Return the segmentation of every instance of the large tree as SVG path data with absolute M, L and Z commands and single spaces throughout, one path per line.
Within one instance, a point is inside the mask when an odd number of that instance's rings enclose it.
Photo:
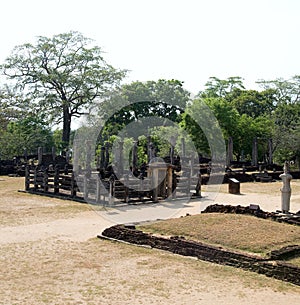
M 298 159 L 300 166 L 300 146 L 299 142 L 300 122 L 300 75 L 296 75 L 289 79 L 278 78 L 276 79 L 267 81 L 263 80 L 257 81 L 263 88 L 274 91 L 276 100 L 276 106 L 272 114 L 272 118 L 274 123 L 273 138 L 273 142 L 275 150 L 274 155 L 274 159 L 279 162 L 283 162 L 285 160 Z
M 57 123 L 62 122 L 63 126 L 62 140 L 66 146 L 69 144 L 72 118 L 82 115 L 84 110 L 88 107 L 98 98 L 102 96 L 109 89 L 116 86 L 125 75 L 127 71 L 115 69 L 103 59 L 101 49 L 96 46 L 92 46 L 92 41 L 79 33 L 71 31 L 72 32 L 56 35 L 50 38 L 39 36 L 35 44 L 25 44 L 15 47 L 11 54 L 6 60 L 4 64 L 0 66 L 2 73 L 15 82 L 16 86 L 29 96 L 31 101 L 31 107 L 38 113 L 44 114 L 51 120 Z
M 217 97 L 217 98 L 208 97 L 195 99 L 191 105 L 187 109 L 183 117 L 182 126 L 190 133 L 195 145 L 200 152 L 208 155 L 210 154 L 208 142 L 214 141 L 214 135 L 215 129 L 211 128 L 211 131 L 205 134 L 196 122 L 192 119 L 191 115 L 205 118 L 205 114 L 203 112 L 202 104 L 206 104 L 210 109 L 215 117 L 222 131 L 223 137 L 227 141 L 231 136 L 234 144 L 233 149 L 233 154 L 235 155 L 237 162 L 241 160 L 242 155 L 248 159 L 251 158 L 252 146 L 253 137 L 258 137 L 266 141 L 271 135 L 272 125 L 271 120 L 267 117 L 262 115 L 254 118 L 246 114 L 240 114 L 232 102 L 231 104 L 224 98 Z M 211 118 L 207 117 L 204 123 L 209 126 Z
M 100 104 L 100 110 L 98 113 L 98 117 L 102 117 L 106 122 L 105 127 L 101 132 L 107 137 L 130 123 L 146 117 L 157 117 L 176 122 L 180 122 L 180 114 L 184 112 L 185 107 L 190 99 L 190 93 L 183 88 L 183 82 L 174 79 L 170 80 L 160 79 L 157 81 L 151 81 L 143 82 L 137 81 L 129 84 L 125 84 L 106 100 Z

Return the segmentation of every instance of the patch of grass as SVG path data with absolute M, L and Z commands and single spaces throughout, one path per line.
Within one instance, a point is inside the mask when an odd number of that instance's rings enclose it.
M 0 226 L 7 226 L 26 225 L 48 221 L 56 220 L 58 218 L 67 218 L 72 217 L 79 213 L 92 209 L 89 205 L 85 205 L 77 202 L 63 200 L 20 192 L 17 191 L 24 189 L 24 177 L 14 177 L 0 176 L 0 220 L 1 218 Z
M 266 220 L 246 215 L 210 213 L 196 215 L 156 222 L 139 226 L 138 229 L 150 233 L 168 236 L 183 236 L 187 239 L 206 243 L 232 249 L 245 251 L 253 253 L 258 253 L 264 255 L 272 250 L 277 249 L 292 244 L 300 244 L 300 227 L 275 222 L 270 220 Z

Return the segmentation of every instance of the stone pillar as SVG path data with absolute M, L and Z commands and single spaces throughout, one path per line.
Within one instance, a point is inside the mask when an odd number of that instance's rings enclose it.
M 105 147 L 103 146 L 101 146 L 100 155 L 100 170 L 104 170 L 105 168 Z
M 96 202 L 98 205 L 101 201 L 101 185 L 102 185 L 100 176 L 98 175 L 97 174 L 96 183 Z
M 78 174 L 79 166 L 79 141 L 77 140 L 74 141 L 73 150 L 73 156 L 72 160 L 73 166 L 73 171 Z
M 70 162 L 70 151 L 68 148 L 66 151 L 66 161 L 68 165 Z
M 77 193 L 77 187 L 76 183 L 75 176 L 74 172 L 72 172 L 71 179 L 71 197 L 75 197 Z
M 152 158 L 152 151 L 151 147 L 152 145 L 151 141 L 151 137 L 149 134 L 147 137 L 147 159 L 149 164 Z
M 111 175 L 109 179 L 109 192 L 108 201 L 109 205 L 113 204 L 114 203 L 115 187 L 115 179 L 113 175 Z
M 173 166 L 174 162 L 174 157 L 175 145 L 176 141 L 174 136 L 171 136 L 170 143 L 171 141 L 170 154 L 170 162 Z
M 169 199 L 172 194 L 173 178 L 173 170 L 172 166 L 168 166 L 167 171 L 167 197 L 169 197 Z
M 241 152 L 241 154 L 240 161 L 243 162 L 245 161 L 245 154 L 243 149 Z
M 86 141 L 86 175 L 89 179 L 91 175 L 91 163 L 92 159 L 91 152 L 91 141 L 87 140 L 89 141 Z
M 287 160 L 284 165 L 284 173 L 280 175 L 281 180 L 282 178 L 283 183 L 283 187 L 280 189 L 281 193 L 281 209 L 283 213 L 288 213 L 290 208 L 290 202 L 291 192 L 290 181 L 292 180 L 292 176 L 289 173 L 289 168 Z
M 202 198 L 200 197 L 202 197 L 201 193 L 201 189 L 202 179 L 201 172 L 199 169 L 198 179 L 197 184 L 195 189 L 196 193 L 195 191 L 195 196 Z
M 27 165 L 28 163 L 28 153 L 26 147 L 24 150 L 24 160 Z
M 109 153 L 110 143 L 107 141 L 105 144 L 105 156 L 104 161 L 105 159 L 104 165 L 104 169 L 106 170 L 108 166 L 109 162 Z
M 228 145 L 227 160 L 227 166 L 230 167 L 231 163 L 233 160 L 233 141 L 232 137 L 229 137 L 228 141 Z
M 273 164 L 273 145 L 271 137 L 268 141 L 268 153 L 269 155 L 268 164 L 271 165 Z
M 138 168 L 138 142 L 136 141 L 135 140 L 133 144 L 132 155 L 132 173 L 135 174 L 137 172 Z
M 190 176 L 193 176 L 194 175 L 194 171 L 195 157 L 193 153 L 191 156 L 191 158 L 189 163 L 190 165 Z
M 154 202 L 158 202 L 159 183 L 158 169 L 154 169 L 156 168 L 152 169 L 152 193 L 153 191 L 152 200 Z
M 52 147 L 52 156 L 53 162 L 55 162 L 56 154 L 56 148 L 54 147 Z
M 257 166 L 258 164 L 258 152 L 257 143 L 257 139 L 256 136 L 253 140 L 252 153 L 252 166 Z
M 128 203 L 130 198 L 129 197 L 129 176 L 130 175 L 126 174 L 124 176 L 124 200 L 127 204 Z
M 38 147 L 38 165 L 41 165 L 42 163 L 43 151 L 42 147 Z
M 186 152 L 185 139 L 183 138 L 181 138 L 181 148 L 182 152 L 181 153 L 182 157 L 185 157 L 186 156 Z
M 117 162 L 118 160 L 118 172 L 121 177 L 123 174 L 123 157 L 124 141 L 122 140 L 119 141 L 119 147 L 118 158 Z
M 30 171 L 29 166 L 30 165 L 26 164 L 25 169 L 25 190 L 28 191 L 30 187 Z

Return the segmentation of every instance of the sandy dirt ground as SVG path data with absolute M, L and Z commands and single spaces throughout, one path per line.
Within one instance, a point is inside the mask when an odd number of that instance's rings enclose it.
M 300 300 L 300 287 L 253 273 L 225 266 L 221 266 L 171 254 L 166 252 L 103 240 L 95 237 L 106 227 L 112 224 L 109 218 L 104 218 L 90 205 L 17 192 L 18 189 L 23 189 L 24 178 L 11 178 L 2 176 L 0 183 L 0 304 L 10 305 L 15 304 L 137 304 L 250 304 L 298 304 Z M 274 210 L 280 207 L 280 198 L 277 191 L 281 184 L 264 185 L 242 184 L 242 195 L 227 194 L 226 185 L 222 187 L 215 199 L 216 203 L 244 204 L 259 203 L 265 210 Z M 300 210 L 300 181 L 294 181 L 292 186 L 296 192 L 292 195 L 291 210 Z

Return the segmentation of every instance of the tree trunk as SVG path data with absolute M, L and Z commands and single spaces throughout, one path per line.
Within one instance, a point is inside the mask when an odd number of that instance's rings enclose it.
M 71 115 L 69 109 L 67 105 L 63 106 L 63 129 L 62 136 L 63 148 L 66 149 L 68 148 L 70 140 L 71 126 Z

